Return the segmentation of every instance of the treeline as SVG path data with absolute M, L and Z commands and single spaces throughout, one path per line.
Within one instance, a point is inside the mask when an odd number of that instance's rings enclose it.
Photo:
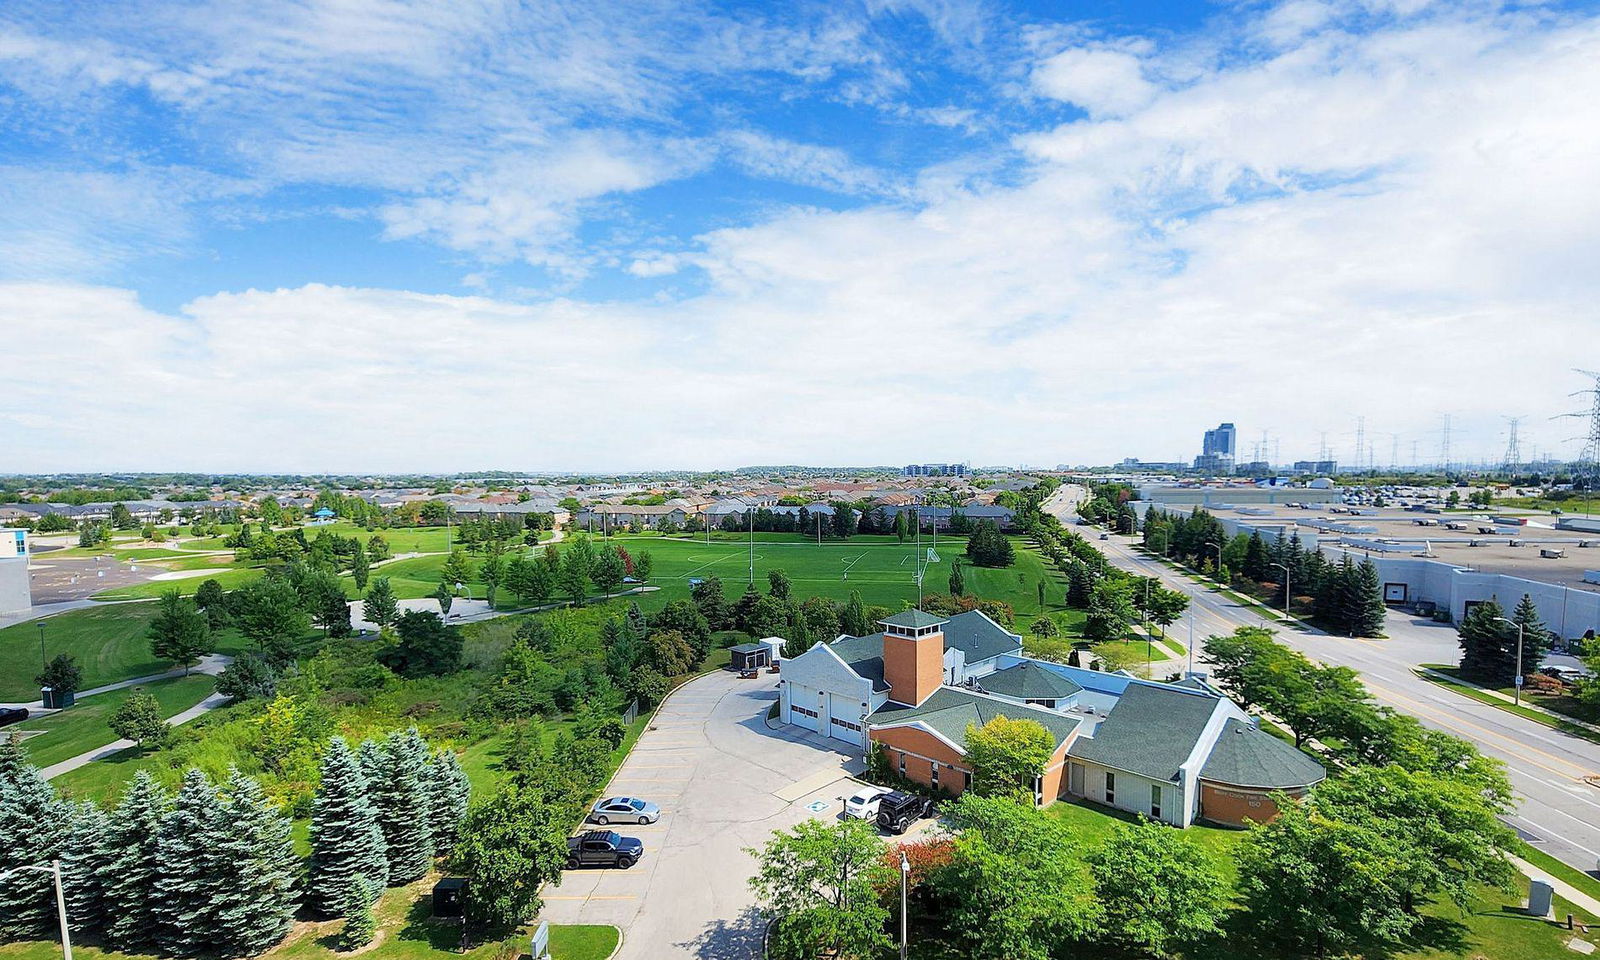
M 1034 517 L 1028 531 L 1039 551 L 1061 571 L 1067 580 L 1066 604 L 1086 612 L 1084 632 L 1086 638 L 1098 642 L 1127 639 L 1134 623 L 1142 617 L 1164 628 L 1175 622 L 1188 607 L 1189 599 L 1184 593 L 1168 589 L 1158 579 L 1134 576 L 1112 565 L 1101 552 L 1082 536 L 1067 528 L 1053 515 L 1041 512 Z
M 266 797 L 257 781 L 234 770 L 220 786 L 193 767 L 172 794 L 145 771 L 137 772 L 117 804 L 107 811 L 90 802 L 69 803 L 27 762 L 15 737 L 0 748 L 0 870 L 61 860 L 62 884 L 72 933 L 127 953 L 157 953 L 178 957 L 244 957 L 257 955 L 282 940 L 302 903 L 323 916 L 346 916 L 346 950 L 371 939 L 370 905 L 385 887 L 416 881 L 453 848 L 467 812 L 469 785 L 452 751 L 432 752 L 414 729 L 363 743 L 357 752 L 335 737 L 325 752 L 311 816 L 311 857 L 303 865 L 293 850 L 290 819 Z M 48 875 L 18 872 L 0 879 L 0 937 L 23 939 L 54 937 L 55 897 Z M 349 942 L 364 927 L 366 939 Z
M 1305 547 L 1297 532 L 1287 537 L 1263 537 L 1259 530 L 1228 538 L 1219 520 L 1198 506 L 1186 516 L 1153 509 L 1143 517 L 1142 537 L 1145 548 L 1186 564 L 1225 583 L 1249 585 L 1253 593 L 1268 601 L 1282 606 L 1287 588 L 1296 597 L 1311 597 L 1313 615 L 1329 632 L 1362 637 L 1381 636 L 1387 612 L 1377 567 L 1368 558 L 1356 563 L 1346 551 L 1336 563 L 1318 549 Z

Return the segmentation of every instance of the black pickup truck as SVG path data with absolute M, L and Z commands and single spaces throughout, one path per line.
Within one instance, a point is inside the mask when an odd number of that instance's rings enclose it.
M 568 839 L 567 869 L 576 869 L 588 866 L 605 866 L 626 869 L 631 867 L 642 857 L 644 850 L 642 842 L 637 838 L 621 836 L 614 831 L 590 831 Z

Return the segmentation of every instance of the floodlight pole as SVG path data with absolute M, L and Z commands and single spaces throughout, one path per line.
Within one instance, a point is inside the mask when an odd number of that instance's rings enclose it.
M 1215 549 L 1217 553 L 1217 566 L 1214 575 L 1215 580 L 1220 583 L 1220 575 L 1223 564 L 1223 548 L 1222 544 L 1208 541 L 1205 546 L 1210 549 Z
M 753 566 L 754 560 L 754 532 L 753 527 L 754 509 L 752 508 L 747 511 L 749 519 L 749 584 L 753 587 L 754 579 L 754 570 Z
M 1292 573 L 1289 567 L 1283 564 L 1273 562 L 1272 566 L 1285 570 L 1285 614 L 1292 617 L 1290 609 L 1291 599 L 1291 581 Z
M 907 891 L 910 868 L 909 861 L 903 848 L 900 852 L 901 892 L 900 933 L 900 943 L 899 954 L 900 960 L 907 960 L 908 954 L 907 923 Z
M 1502 617 L 1496 617 L 1494 620 L 1516 626 L 1518 638 L 1516 660 L 1514 668 L 1514 703 L 1520 707 L 1520 692 L 1524 683 L 1523 662 L 1524 624 Z
M 42 669 L 48 670 L 48 662 L 46 654 L 45 637 L 45 624 L 42 619 L 38 624 Z

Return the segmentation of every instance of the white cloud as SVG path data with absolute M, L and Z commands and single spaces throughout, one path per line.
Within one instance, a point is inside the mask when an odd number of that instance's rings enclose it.
M 1157 87 L 1145 78 L 1140 57 L 1124 50 L 1101 46 L 1081 46 L 1064 50 L 1038 64 L 1031 76 L 1034 87 L 1044 95 L 1080 106 L 1094 119 L 1123 116 L 1147 104 L 1156 95 Z

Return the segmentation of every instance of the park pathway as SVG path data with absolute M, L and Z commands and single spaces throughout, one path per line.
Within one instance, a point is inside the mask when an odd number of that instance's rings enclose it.
M 48 780 L 95 761 L 105 759 L 121 751 L 138 746 L 133 740 L 119 739 L 111 743 L 49 766 L 39 771 L 42 777 Z M 179 726 L 230 702 L 230 698 L 223 694 L 212 693 L 199 703 L 167 720 L 168 726 Z
M 104 693 L 162 680 L 182 677 L 186 675 L 198 674 L 217 675 L 232 662 L 233 657 L 223 654 L 208 654 L 186 672 L 181 666 L 161 673 L 127 679 L 77 692 L 76 698 L 80 699 Z M 0 703 L 0 708 L 27 708 L 33 716 L 47 715 L 58 711 L 45 709 L 41 699 L 29 702 Z

